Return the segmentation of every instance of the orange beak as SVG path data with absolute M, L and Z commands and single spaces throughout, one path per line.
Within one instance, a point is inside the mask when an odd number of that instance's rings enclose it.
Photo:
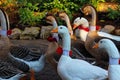
M 53 33 L 58 33 L 58 27 L 56 28 L 55 28 L 50 32 Z
M 73 24 L 73 30 L 77 28 L 77 25 L 75 24 Z
M 91 48 L 98 48 L 99 46 L 98 42 L 97 44 L 96 42 L 95 45 Z

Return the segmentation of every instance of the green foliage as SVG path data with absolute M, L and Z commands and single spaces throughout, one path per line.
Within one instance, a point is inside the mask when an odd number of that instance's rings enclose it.
M 69 2 L 66 0 L 53 0 L 52 2 L 48 3 L 44 3 L 43 8 L 49 11 L 52 11 L 53 9 L 57 9 L 56 12 L 53 12 L 53 14 L 56 13 L 58 11 L 65 11 L 70 17 L 71 18 L 73 13 L 78 11 L 79 7 L 78 5 L 73 2 Z
M 20 22 L 18 23 L 26 24 L 31 26 L 38 25 L 36 24 L 40 23 L 41 19 L 45 16 L 45 11 L 43 12 L 39 12 L 39 8 L 37 6 L 39 5 L 37 3 L 33 5 L 33 4 L 26 1 L 19 9 Z
M 90 0 L 90 4 L 91 4 L 97 9 L 99 5 L 100 2 L 105 2 L 105 0 Z
M 112 20 L 119 18 L 120 16 L 120 5 L 118 9 L 119 10 L 114 10 L 110 8 L 108 8 L 108 13 L 107 17 L 110 19 L 114 19 Z
M 65 0 L 69 2 L 74 2 L 76 4 L 81 7 L 82 6 L 89 3 L 91 1 L 89 0 Z
M 40 24 L 40 21 L 42 24 L 43 20 L 42 22 L 43 17 L 45 17 L 45 13 L 48 12 L 53 12 L 51 13 L 55 14 L 60 11 L 65 11 L 69 16 L 71 20 L 73 18 L 73 14 L 78 13 L 79 13 L 79 8 L 86 4 L 91 4 L 97 9 L 99 7 L 99 3 L 102 2 L 119 2 L 120 4 L 120 0 L 7 0 L 8 3 L 15 2 L 13 3 L 17 4 L 18 8 L 18 10 L 17 8 L 20 18 L 20 22 L 18 23 L 25 24 L 32 26 L 30 25 L 35 25 Z M 120 18 L 120 13 L 119 15 L 120 10 L 116 10 L 108 9 L 109 12 L 107 16 L 111 19 L 115 19 L 119 16 Z M 60 24 L 63 23 L 63 22 L 59 20 L 61 22 L 59 22 Z M 5 6 L 7 5 L 4 4 L 0 4 Z

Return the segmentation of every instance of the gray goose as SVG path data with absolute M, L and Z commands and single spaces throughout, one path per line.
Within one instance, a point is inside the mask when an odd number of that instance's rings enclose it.
M 9 21 L 8 16 L 4 10 L 0 9 L 0 14 L 1 28 L 0 33 L 1 37 L 1 41 L 4 42 L 0 44 L 3 45 L 4 43 L 4 46 L 1 46 L 1 57 L 0 59 L 2 64 L 1 64 L 1 70 L 2 68 L 4 69 L 0 71 L 3 71 L 3 73 L 1 73 L 1 77 L 2 79 L 5 78 L 11 79 L 16 78 L 15 80 L 16 80 L 21 77 L 20 75 L 21 71 L 22 73 L 25 72 L 29 72 L 31 70 L 33 73 L 33 70 L 35 70 L 36 72 L 42 70 L 44 66 L 45 62 L 45 58 L 44 60 L 45 56 L 43 55 L 41 55 L 41 53 L 45 53 L 45 50 L 42 50 L 42 52 L 38 54 L 36 54 L 36 55 L 29 50 L 29 49 L 22 46 L 23 47 L 19 46 L 15 46 L 11 43 L 10 42 L 7 36 L 7 30 L 9 30 Z M 7 64 L 9 66 L 10 64 L 10 66 L 7 70 L 6 68 Z M 16 70 L 16 73 L 14 69 L 15 68 L 19 70 Z M 31 80 L 34 76 L 32 74 Z M 4 47 L 7 50 L 3 50 Z M 5 66 L 2 67 L 2 66 L 3 65 Z M 13 69 L 11 68 L 12 66 L 13 68 Z M 10 70 L 12 71 L 7 71 Z M 32 71 L 31 69 L 33 69 Z M 22 66 L 24 67 L 21 67 Z M 7 76 L 9 77 L 6 77 Z
M 55 59 L 56 56 L 58 59 L 59 57 L 60 56 L 56 55 L 56 51 L 60 44 L 60 42 L 59 35 L 57 33 L 53 33 L 52 36 L 52 38 L 55 38 L 57 40 L 55 41 L 50 42 L 51 45 L 50 45 L 52 50 L 54 50 L 52 53 L 53 54 L 47 53 L 50 54 L 50 55 L 48 55 L 46 59 L 51 63 L 52 63 L 52 65 L 57 73 L 57 61 Z M 55 28 L 58 27 L 57 21 L 54 15 L 49 13 L 46 15 L 46 22 L 52 25 L 54 29 Z M 53 46 L 55 48 L 53 49 L 52 48 Z M 56 41 L 57 41 L 57 42 L 56 43 Z M 49 49 L 50 51 L 50 48 Z M 55 56 L 55 57 L 54 57 L 54 56 Z
M 1 52 L 0 57 L 0 71 L 1 69 L 0 74 L 0 78 L 5 79 L 11 80 L 16 79 L 14 80 L 18 80 L 24 75 L 19 75 L 21 74 L 29 71 L 29 66 L 26 64 L 22 62 L 17 60 L 14 58 L 13 59 L 13 55 L 12 57 L 10 53 L 9 54 L 9 49 L 10 45 L 9 40 L 7 37 L 8 36 L 5 36 L 1 35 L 0 40 L 0 48 Z M 23 68 L 19 67 L 22 66 L 23 66 Z M 0 32 L 1 34 L 1 30 Z

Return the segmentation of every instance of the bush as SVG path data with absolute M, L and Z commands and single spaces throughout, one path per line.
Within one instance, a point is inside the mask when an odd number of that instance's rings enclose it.
M 19 10 L 20 22 L 18 23 L 21 23 L 25 25 L 34 26 L 40 23 L 41 19 L 45 16 L 45 10 L 44 12 L 40 12 L 38 7 L 38 3 L 34 4 L 30 3 L 26 1 L 22 6 L 21 5 L 19 9 L 18 12 Z

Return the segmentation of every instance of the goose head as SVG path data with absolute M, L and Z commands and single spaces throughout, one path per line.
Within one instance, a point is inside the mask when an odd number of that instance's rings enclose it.
M 58 27 L 57 22 L 54 16 L 52 15 L 47 15 L 46 18 L 46 22 L 53 25 L 53 27 L 57 27 L 57 25 Z
M 118 50 L 114 43 L 110 40 L 108 39 L 101 39 L 100 41 L 93 46 L 93 48 L 98 48 L 98 47 L 103 49 L 106 50 L 106 51 L 108 54 L 110 58 L 120 58 L 120 55 Z
M 82 11 L 84 14 L 89 15 L 89 13 L 92 17 L 90 24 L 90 26 L 96 26 L 97 16 L 97 12 L 94 6 L 90 5 L 85 5 L 84 7 L 83 5 Z
M 93 6 L 89 4 L 90 5 L 86 5 L 82 7 L 81 11 L 86 15 L 92 14 L 93 11 L 97 9 L 93 8 L 95 7 Z
M 46 22 L 50 24 L 54 23 L 52 22 L 56 20 L 52 17 L 54 16 L 47 16 L 46 18 Z
M 59 12 L 58 14 L 61 19 L 65 21 L 67 20 L 65 19 L 69 19 L 68 15 L 64 12 Z
M 63 49 L 66 50 L 70 50 L 71 45 L 70 47 L 71 43 L 71 41 L 69 32 L 66 26 L 58 26 L 58 27 L 53 29 L 51 32 L 53 33 L 57 33 L 61 35 L 62 35 L 63 44 L 61 45 L 63 45 Z
M 82 11 L 85 15 L 88 15 L 92 13 L 91 10 L 90 6 L 83 6 Z
M 87 19 L 83 17 L 79 18 L 81 17 L 78 17 L 74 20 L 73 25 L 73 29 L 77 28 L 80 24 L 81 25 L 85 28 L 88 28 L 89 27 L 89 23 Z
M 58 26 L 58 27 L 53 29 L 51 32 L 53 33 L 57 33 L 63 35 L 61 36 L 65 35 L 69 35 L 69 32 L 66 26 Z

